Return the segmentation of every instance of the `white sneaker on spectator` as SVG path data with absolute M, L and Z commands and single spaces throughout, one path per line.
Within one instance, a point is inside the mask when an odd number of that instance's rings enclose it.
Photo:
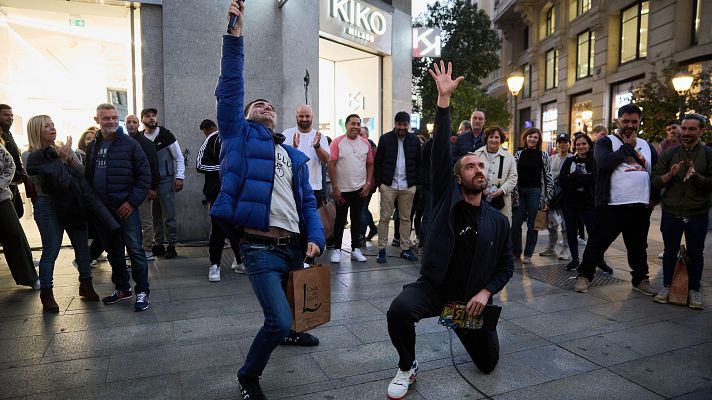
M 220 275 L 220 268 L 219 266 L 214 264 L 210 267 L 209 271 L 208 280 L 211 282 L 219 282 L 221 278 Z
M 416 359 L 412 365 L 411 369 L 407 371 L 398 370 L 396 375 L 390 383 L 388 387 L 388 397 L 391 399 L 402 399 L 407 393 L 410 385 L 416 381 L 418 369 L 418 363 Z
M 231 264 L 231 268 L 235 273 L 242 274 L 247 274 L 244 264 L 245 263 L 240 263 L 238 264 L 236 259 L 234 259 L 232 265 Z
M 351 258 L 359 262 L 365 262 L 368 260 L 367 259 L 362 253 L 360 249 L 353 249 L 351 253 Z
M 565 248 L 561 253 L 559 257 L 557 258 L 560 260 L 566 261 L 570 261 L 571 260 L 571 256 L 570 252 L 568 248 Z
M 339 263 L 341 260 L 341 251 L 340 249 L 336 249 L 334 250 L 333 250 L 330 257 L 330 261 L 333 263 Z

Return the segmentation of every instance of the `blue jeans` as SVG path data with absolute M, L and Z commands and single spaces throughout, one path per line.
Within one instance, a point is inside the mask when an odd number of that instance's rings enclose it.
M 663 211 L 660 226 L 664 244 L 663 267 L 663 282 L 665 286 L 671 286 L 673 275 L 683 233 L 685 237 L 687 252 L 689 259 L 687 264 L 687 268 L 689 279 L 689 289 L 699 291 L 704 262 L 703 254 L 706 234 L 708 227 L 708 214 L 703 214 L 682 218 Z
M 172 177 L 162 179 L 157 189 L 157 197 L 153 202 L 153 219 L 154 241 L 156 245 L 164 245 L 164 236 L 167 241 L 169 246 L 175 246 L 177 242 L 177 224 L 176 220 L 175 189 L 175 179 Z M 165 228 L 165 236 L 164 233 L 164 226 Z
M 125 219 L 116 218 L 121 225 L 120 229 L 113 231 L 108 231 L 97 224 L 97 230 L 102 244 L 106 250 L 109 262 L 112 268 L 112 280 L 116 289 L 124 292 L 130 290 L 130 277 L 126 267 L 124 252 L 125 247 L 131 261 L 131 276 L 135 283 L 135 293 L 141 292 L 150 293 L 148 278 L 148 267 L 145 253 L 142 244 L 142 235 L 139 212 L 137 208 Z
M 240 246 L 243 262 L 255 294 L 261 304 L 265 320 L 263 324 L 252 343 L 244 364 L 239 371 L 238 377 L 257 377 L 261 375 L 273 351 L 290 332 L 292 320 L 290 308 L 285 291 L 288 275 L 291 270 L 303 268 L 303 256 L 298 244 L 293 244 L 286 246 L 278 246 L 253 243 L 246 239 Z
M 57 214 L 52 198 L 48 196 L 39 196 L 34 205 L 34 217 L 41 236 L 42 246 L 42 254 L 39 263 L 39 276 L 41 288 L 53 288 L 53 272 L 62 242 L 64 230 L 68 235 L 75 253 L 75 259 L 78 266 L 80 281 L 91 278 L 91 272 L 87 230 L 85 222 L 84 228 L 76 228 L 68 227 L 61 223 Z
M 534 226 L 541 195 L 541 188 L 525 188 L 519 187 L 519 206 L 513 209 L 512 228 L 512 243 L 513 253 L 516 258 L 522 255 L 522 224 L 526 218 L 527 224 L 527 229 L 526 242 L 524 250 L 524 256 L 530 257 L 533 255 L 538 236 L 538 231 L 534 230 Z
M 432 213 L 432 194 L 429 188 L 424 188 L 420 190 L 422 205 L 422 219 L 420 227 L 420 240 L 424 246 L 426 242 L 429 232 L 431 215 Z

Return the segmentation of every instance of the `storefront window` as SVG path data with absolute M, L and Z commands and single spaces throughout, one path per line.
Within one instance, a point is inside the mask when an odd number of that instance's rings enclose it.
M 576 132 L 583 132 L 587 134 L 589 133 L 592 126 L 592 122 L 593 116 L 592 107 L 591 92 L 583 94 L 571 96 L 571 126 L 570 130 L 572 135 Z
M 592 76 L 594 56 L 594 43 L 595 37 L 594 33 L 589 30 L 578 35 L 577 40 L 577 53 L 576 64 L 577 66 L 576 79 L 581 79 Z
M 611 85 L 611 108 L 610 121 L 612 122 L 617 119 L 617 113 L 619 108 L 624 105 L 632 102 L 634 89 L 643 82 L 644 75 L 637 78 L 636 79 Z
M 545 89 L 547 90 L 558 87 L 558 50 L 553 49 L 546 52 L 545 57 Z
M 649 15 L 649 1 L 642 1 L 622 11 L 621 16 L 620 64 L 647 57 L 648 13 Z
M 552 103 L 542 104 L 542 138 L 544 142 L 551 142 L 555 139 L 558 125 L 558 112 L 556 102 L 550 102 Z

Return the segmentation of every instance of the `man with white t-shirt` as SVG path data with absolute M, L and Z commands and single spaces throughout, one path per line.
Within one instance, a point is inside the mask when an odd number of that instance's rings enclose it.
M 355 114 L 351 114 L 345 119 L 346 134 L 338 137 L 331 142 L 330 149 L 330 160 L 328 164 L 328 171 L 332 184 L 334 197 L 336 204 L 336 215 L 334 227 L 334 248 L 330 259 L 333 264 L 341 261 L 341 247 L 347 214 L 350 208 L 351 258 L 360 262 L 365 262 L 366 258 L 359 248 L 359 236 L 363 201 L 367 198 L 372 189 L 374 166 L 374 158 L 370 143 L 359 135 L 361 128 L 361 118 Z
M 322 170 L 329 161 L 329 146 L 326 135 L 322 135 L 319 131 L 312 129 L 313 119 L 313 114 L 311 106 L 307 105 L 300 105 L 296 111 L 296 117 L 297 127 L 286 129 L 283 133 L 285 137 L 285 143 L 290 144 L 306 155 L 309 159 L 307 165 L 309 173 L 309 182 L 313 190 L 317 203 L 317 208 L 326 202 L 326 191 L 323 182 L 323 175 Z
M 657 160 L 657 154 L 652 145 L 636 136 L 642 115 L 640 108 L 633 104 L 626 104 L 618 110 L 617 131 L 597 141 L 594 153 L 596 165 L 595 209 L 594 228 L 590 236 L 579 266 L 575 292 L 586 293 L 597 267 L 603 259 L 604 253 L 615 239 L 622 233 L 626 247 L 628 262 L 631 269 L 633 289 L 649 296 L 655 295 L 648 278 L 647 241 L 651 213 L 657 198 L 651 187 L 651 171 Z

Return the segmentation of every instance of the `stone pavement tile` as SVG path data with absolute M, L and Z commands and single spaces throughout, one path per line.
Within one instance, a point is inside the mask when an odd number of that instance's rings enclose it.
M 634 351 L 647 356 L 685 347 L 691 346 L 709 341 L 712 341 L 712 335 L 668 322 L 660 322 L 653 324 L 640 326 L 608 333 L 602 335 L 605 339 L 625 347 L 627 346 Z
M 362 343 L 372 343 L 381 342 L 389 340 L 387 322 L 384 315 L 383 319 L 376 320 L 363 323 L 346 325 L 349 331 L 359 339 Z
M 335 349 L 346 348 L 360 345 L 364 343 L 351 333 L 346 326 L 322 326 L 308 332 L 317 337 L 320 342 L 318 346 L 308 347 L 289 345 L 279 345 L 272 354 L 271 358 L 281 358 L 310 353 L 318 352 Z M 237 339 L 243 354 L 247 354 L 254 339 L 254 336 Z
M 511 301 L 501 302 L 502 310 L 500 318 L 504 320 L 510 320 L 518 318 L 531 316 L 541 314 L 541 312 L 532 308 L 528 307 L 521 303 L 513 300 L 509 300 Z M 496 298 L 495 296 L 495 303 L 497 303 Z
M 331 311 L 331 321 L 336 321 L 368 316 L 377 316 L 383 318 L 385 321 L 385 313 L 383 313 L 366 300 L 361 300 L 342 302 L 333 302 L 332 298 Z
M 528 307 L 543 313 L 547 313 L 571 309 L 582 308 L 589 308 L 594 305 L 605 303 L 605 300 L 592 296 L 582 296 L 578 293 L 571 291 L 566 291 L 568 292 L 539 296 L 518 301 Z
M 0 340 L 7 339 L 39 335 L 53 334 L 59 331 L 58 322 L 64 319 L 65 315 L 60 318 L 56 318 L 52 316 L 38 317 L 22 318 L 18 319 L 14 318 L 0 318 Z
M 359 400 L 381 400 L 387 397 L 387 388 L 391 378 L 387 380 L 382 380 L 369 382 L 361 384 L 316 392 L 312 392 L 301 396 L 293 397 L 289 397 L 290 400 L 312 400 L 317 399 L 344 400 L 348 399 Z M 426 399 L 415 390 L 416 384 L 406 397 L 407 400 L 422 400 Z M 270 392 L 265 392 L 269 399 L 274 398 Z M 287 397 L 278 396 L 274 399 L 281 399 Z
M 239 395 L 239 390 L 237 376 L 241 364 L 232 364 L 215 367 L 211 367 L 181 372 L 180 375 L 180 380 L 178 384 L 182 390 L 182 399 L 222 399 Z
M 191 345 L 167 347 L 111 355 L 106 376 L 106 382 L 125 380 L 149 376 L 155 376 L 204 368 L 228 365 L 242 362 L 243 356 L 236 341 L 232 340 L 225 341 L 212 341 L 204 343 Z
M 5 303 L 9 303 L 28 302 L 39 301 L 39 292 L 28 287 L 24 286 L 13 286 L 15 287 L 4 290 L 0 290 L 0 304 L 3 304 L 4 307 L 9 305 L 5 305 Z M 13 279 L 9 277 L 0 277 L 0 279 Z
M 108 357 L 96 357 L 70 361 L 46 364 L 41 364 L 0 370 L 0 398 L 6 398 L 16 396 L 27 395 L 80 386 L 103 383 L 106 376 L 108 364 Z M 31 396 L 35 399 L 39 396 Z
M 135 351 L 139 349 L 148 349 L 173 343 L 174 339 L 173 323 L 169 322 L 157 323 L 92 330 L 90 331 L 68 332 L 55 335 L 46 352 L 48 356 L 62 355 L 74 353 L 94 352 L 98 355 L 112 354 L 118 352 Z
M 602 399 L 613 400 L 634 400 L 661 399 L 663 398 L 607 370 L 600 369 L 532 386 L 499 395 L 494 397 L 495 400 L 538 400 L 542 399 L 579 400 L 598 400 Z
M 295 356 L 272 359 L 263 372 L 261 385 L 265 391 L 280 389 L 300 385 L 308 385 L 316 382 L 327 381 L 329 378 L 325 372 L 313 358 L 313 354 L 305 354 Z
M 558 288 L 549 284 L 531 279 L 527 277 L 520 281 L 512 279 L 498 295 L 502 302 L 506 302 L 512 300 L 517 301 L 524 304 L 525 301 L 536 297 L 550 294 L 563 293 L 567 292 L 566 290 Z
M 212 298 L 224 296 L 229 296 L 233 298 L 250 294 L 253 291 L 248 286 L 238 287 L 237 285 L 219 284 L 214 283 L 208 287 L 200 286 L 174 288 L 168 289 L 170 299 L 175 301 L 197 299 Z
M 348 348 L 335 349 L 319 352 L 311 353 L 311 356 L 327 374 L 330 379 L 337 379 L 354 375 L 357 375 L 379 370 L 390 369 L 397 365 L 398 356 L 396 351 L 392 344 L 388 341 L 361 345 Z
M 398 268 L 396 269 L 370 270 L 359 272 L 355 272 L 347 274 L 335 274 L 332 276 L 347 287 L 355 287 L 380 283 L 409 283 L 415 281 L 417 277 L 410 268 Z
M 17 302 L 10 305 L 0 307 L 0 318 L 11 316 L 33 316 L 35 317 L 43 315 L 42 306 L 39 297 L 39 291 L 32 291 L 36 294 L 36 298 L 21 302 Z M 59 315 L 63 314 L 68 308 L 73 298 L 69 297 L 62 298 L 55 298 L 59 306 Z M 57 313 L 52 316 L 57 316 Z
M 681 395 L 673 398 L 675 400 L 709 400 L 712 396 L 712 386 Z
M 391 297 L 390 295 L 385 297 L 376 297 L 367 299 L 367 301 L 380 311 L 385 314 L 388 310 L 395 296 Z
M 584 372 L 586 372 L 599 368 L 596 365 L 564 349 L 555 345 L 549 345 L 525 350 L 512 354 L 520 363 L 540 372 L 548 377 L 552 379 L 559 379 Z
M 712 386 L 712 366 L 709 355 L 698 351 L 693 347 L 670 351 L 663 353 L 611 367 L 610 370 L 652 391 L 668 398 L 702 389 L 709 390 Z
M 336 303 L 340 302 L 358 300 L 365 300 L 374 297 L 388 297 L 395 298 L 402 290 L 402 284 L 394 283 L 384 283 L 351 288 L 352 287 L 332 287 L 332 302 Z
M 636 297 L 623 301 L 619 301 L 587 307 L 587 311 L 606 317 L 610 320 L 618 322 L 622 322 L 645 318 L 652 318 L 657 317 L 659 321 L 666 320 L 679 314 L 680 308 L 676 307 L 671 307 L 653 302 L 651 297 L 636 293 Z M 689 310 L 692 315 L 695 310 Z
M 644 357 L 644 355 L 630 349 L 629 346 L 622 346 L 605 339 L 600 335 L 596 335 L 582 338 L 560 343 L 558 345 L 580 356 L 601 366 L 606 367 L 630 361 Z
M 712 325 L 712 310 L 705 310 L 702 312 L 690 309 L 687 307 L 675 307 L 671 305 L 673 307 L 681 314 L 685 314 L 671 318 L 670 321 L 692 329 L 709 332 Z
M 526 329 L 539 336 L 546 338 L 579 331 L 586 331 L 613 323 L 604 317 L 585 310 L 567 310 L 552 313 L 520 318 L 509 320 L 514 324 Z
M 231 339 L 251 336 L 255 336 L 262 325 L 264 318 L 262 312 L 254 312 L 238 315 L 229 315 L 214 317 L 199 318 L 174 321 L 175 337 L 177 343 L 183 343 L 200 342 L 206 339 L 214 340 L 217 339 Z
M 152 305 L 151 309 L 159 309 L 161 317 L 170 320 L 179 320 L 206 317 L 216 317 L 226 315 L 240 315 L 246 313 L 253 313 L 261 310 L 259 303 L 255 296 L 248 294 L 236 296 L 226 296 L 211 298 L 177 301 L 173 301 L 168 304 L 160 304 L 155 307 Z
M 446 366 L 448 367 L 419 372 L 416 384 L 412 385 L 407 398 L 410 398 L 413 391 L 419 394 L 426 399 L 454 399 L 465 398 L 474 400 L 484 398 L 464 380 L 457 372 L 453 366 Z M 470 365 L 458 365 L 459 370 L 468 378 L 472 380 L 472 369 L 466 368 Z M 474 374 L 480 374 L 478 371 Z
M 546 339 L 541 338 L 525 329 L 506 321 L 499 321 L 497 327 L 498 337 L 500 345 L 500 354 L 506 354 L 516 352 L 527 349 L 543 346 L 550 344 Z
M 42 357 L 54 335 L 40 335 L 38 336 L 30 336 L 18 338 L 0 340 L 1 357 L 3 363 L 11 362 L 17 360 L 38 358 Z
M 171 374 L 155 377 L 141 378 L 124 381 L 87 385 L 37 394 L 18 398 L 19 399 L 34 400 L 40 398 L 46 400 L 63 400 L 67 399 L 78 400 L 115 400 L 120 398 L 131 399 L 142 399 L 171 400 L 181 398 L 181 380 L 179 374 Z

